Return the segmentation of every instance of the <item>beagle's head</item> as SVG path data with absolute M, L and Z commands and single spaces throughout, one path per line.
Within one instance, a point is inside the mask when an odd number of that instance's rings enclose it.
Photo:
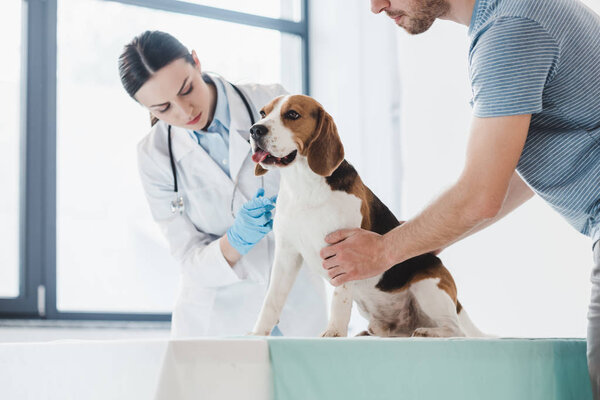
M 337 168 L 344 159 L 344 150 L 335 125 L 332 118 L 317 101 L 310 97 L 302 95 L 278 96 L 259 111 L 263 118 L 250 128 L 253 155 L 252 160 L 257 163 L 255 170 L 255 175 L 262 175 L 272 168 L 284 168 L 295 162 L 300 158 L 305 157 L 311 170 L 315 173 L 322 176 L 330 176 Z

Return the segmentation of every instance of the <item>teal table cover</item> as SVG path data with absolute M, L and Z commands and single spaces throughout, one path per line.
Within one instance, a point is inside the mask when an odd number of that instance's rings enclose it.
M 338 400 L 388 400 L 429 400 L 433 399 L 460 400 L 592 400 L 586 360 L 586 342 L 582 339 L 498 339 L 348 338 L 304 339 L 282 338 L 268 338 L 273 375 L 273 391 L 275 400 L 315 400 L 319 399 Z

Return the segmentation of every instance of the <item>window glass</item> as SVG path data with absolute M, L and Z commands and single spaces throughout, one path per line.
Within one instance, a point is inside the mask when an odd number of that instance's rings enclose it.
M 171 33 L 190 49 L 196 49 L 204 70 L 217 72 L 233 82 L 283 83 L 290 92 L 301 91 L 301 40 L 269 30 L 98 0 L 58 0 L 57 200 L 57 307 L 62 311 L 166 312 L 172 309 L 177 284 L 179 267 L 169 253 L 165 239 L 152 219 L 141 185 L 137 169 L 136 145 L 149 131 L 148 112 L 130 98 L 122 88 L 118 74 L 117 61 L 124 45 L 144 30 L 161 30 Z
M 259 1 L 237 0 L 187 0 L 190 2 L 208 6 L 215 7 L 251 14 L 273 18 L 280 18 L 295 21 L 301 21 L 301 0 L 263 0 Z
M 0 4 L 0 37 L 11 39 L 0 41 L 0 52 L 3 60 L 0 64 L 0 127 L 0 187 L 2 187 L 0 199 L 0 264 L 0 298 L 11 298 L 19 295 L 19 167 L 20 160 L 19 153 L 21 98 L 21 2 L 17 1 L 7 1 Z

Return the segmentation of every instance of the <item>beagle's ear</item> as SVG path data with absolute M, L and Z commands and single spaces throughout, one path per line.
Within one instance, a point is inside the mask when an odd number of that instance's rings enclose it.
M 264 168 L 258 163 L 257 163 L 255 167 L 255 176 L 261 176 L 267 173 L 268 171 L 268 170 Z
M 323 176 L 330 176 L 344 160 L 344 150 L 334 122 L 332 117 L 321 107 L 319 110 L 317 118 L 317 126 L 313 136 L 313 139 L 307 147 L 307 157 L 309 167 L 317 174 Z

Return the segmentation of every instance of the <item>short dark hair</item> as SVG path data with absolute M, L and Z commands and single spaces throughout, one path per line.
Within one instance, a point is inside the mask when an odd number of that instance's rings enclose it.
M 146 81 L 148 81 L 155 72 L 174 61 L 181 58 L 185 58 L 190 64 L 194 64 L 194 60 L 188 49 L 174 37 L 167 33 L 159 31 L 146 31 L 135 37 L 129 44 L 125 45 L 118 62 L 120 77 L 123 86 L 129 95 L 133 98 L 135 94 Z

